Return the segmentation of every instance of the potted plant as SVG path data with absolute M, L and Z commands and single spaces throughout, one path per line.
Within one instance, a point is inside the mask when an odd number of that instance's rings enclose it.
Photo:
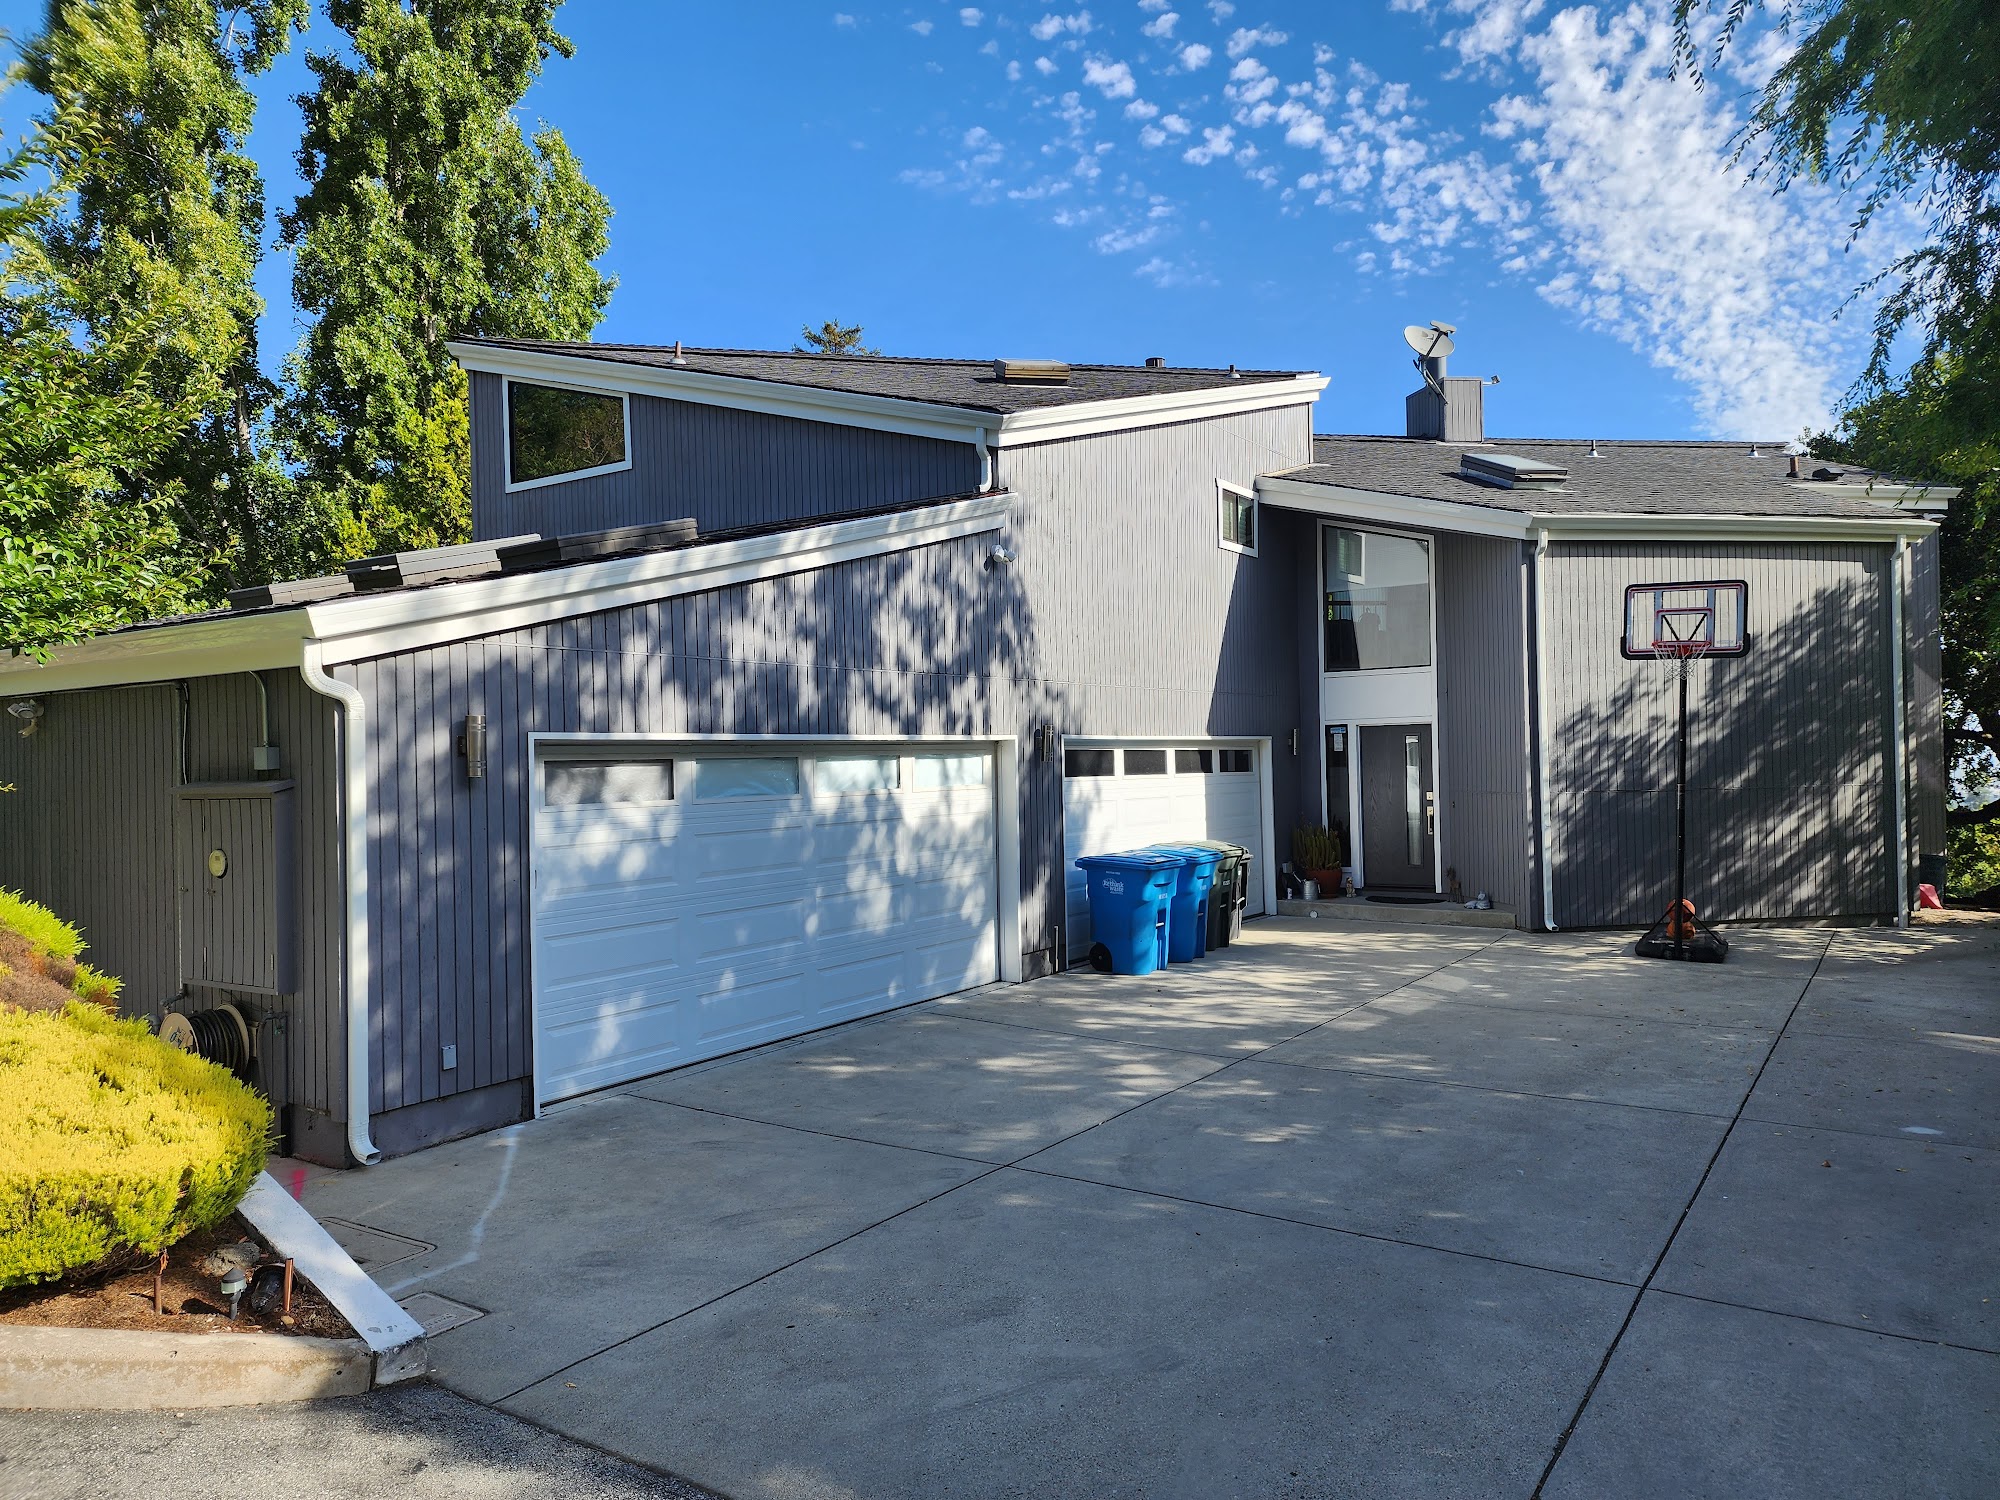
M 1323 826 L 1301 824 L 1292 833 L 1293 866 L 1306 878 L 1315 881 L 1323 894 L 1330 895 L 1339 889 L 1340 869 L 1343 863 L 1339 834 Z

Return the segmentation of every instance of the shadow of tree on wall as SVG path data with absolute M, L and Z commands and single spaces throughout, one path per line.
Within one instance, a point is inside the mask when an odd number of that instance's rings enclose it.
M 533 815 L 528 734 L 911 736 L 1018 735 L 1023 845 L 1022 946 L 1049 949 L 1061 910 L 1061 763 L 1039 759 L 1031 734 L 1038 723 L 1064 723 L 1069 708 L 1060 688 L 1033 679 L 1037 629 L 1013 570 L 992 564 L 987 534 L 581 617 L 362 665 L 363 687 L 372 704 L 374 782 L 377 1109 L 384 1110 L 527 1076 L 531 1068 L 528 844 Z M 843 861 L 857 895 L 910 856 L 889 828 L 849 827 Z M 709 931 L 742 947 L 742 975 L 813 940 L 815 899 L 803 900 L 799 932 L 763 940 L 718 921 Z M 673 992 L 676 964 L 646 978 L 608 988 L 599 1007 L 607 1022 Z M 453 739 L 466 712 L 489 718 L 489 774 L 468 784 Z M 458 1075 L 441 1075 L 438 1049 L 458 1045 Z M 761 878 L 778 889 L 801 876 L 776 865 Z M 914 900 L 938 900 L 939 882 L 918 880 Z M 986 902 L 986 892 L 968 886 L 951 898 L 968 904 Z M 601 858 L 625 858 L 609 843 Z
M 1705 918 L 1727 920 L 1886 914 L 1895 906 L 1890 672 L 1881 562 L 1873 560 L 1839 583 L 1821 585 L 1776 623 L 1761 615 L 1753 582 L 1750 654 L 1695 663 L 1689 681 L 1688 895 Z M 1675 668 L 1652 659 L 1608 664 L 1585 662 L 1577 673 L 1597 686 L 1597 700 L 1556 712 L 1550 748 L 1556 919 L 1563 926 L 1640 925 L 1655 920 L 1673 893 L 1677 708 Z M 1564 641 L 1571 654 L 1602 647 Z

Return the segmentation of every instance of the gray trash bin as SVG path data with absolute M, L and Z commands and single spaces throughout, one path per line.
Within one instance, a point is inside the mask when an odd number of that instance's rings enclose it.
M 1209 849 L 1223 855 L 1210 895 L 1208 945 L 1210 949 L 1224 947 L 1241 935 L 1244 908 L 1247 899 L 1248 873 L 1251 858 L 1247 849 L 1229 842 L 1208 840 L 1188 840 L 1183 842 L 1193 847 Z

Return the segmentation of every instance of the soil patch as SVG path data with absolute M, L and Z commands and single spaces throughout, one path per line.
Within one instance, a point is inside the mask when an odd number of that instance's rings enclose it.
M 74 983 L 76 972 L 75 964 L 40 953 L 31 947 L 23 936 L 4 926 L 0 926 L 0 1002 L 27 1011 L 60 1012 L 65 1005 L 80 998 L 70 987 Z
M 238 1214 L 215 1228 L 189 1236 L 170 1248 L 160 1295 L 165 1314 L 154 1312 L 154 1263 L 89 1285 L 26 1288 L 0 1291 L 0 1324 L 228 1335 L 261 1333 L 351 1339 L 355 1334 L 337 1310 L 300 1276 L 294 1276 L 289 1324 L 283 1320 L 281 1299 L 273 1298 L 270 1308 L 253 1312 L 249 1295 L 241 1300 L 237 1322 L 228 1318 L 228 1300 L 218 1289 L 219 1276 L 203 1265 L 225 1248 L 250 1241 L 258 1246 L 261 1264 L 283 1263 Z

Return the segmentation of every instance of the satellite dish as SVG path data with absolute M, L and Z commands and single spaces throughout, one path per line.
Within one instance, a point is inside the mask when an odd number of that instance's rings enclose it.
M 1454 352 L 1455 344 L 1450 335 L 1454 331 L 1451 325 L 1433 323 L 1429 325 L 1408 325 L 1404 331 L 1404 337 L 1409 346 L 1422 358 L 1443 358 Z

